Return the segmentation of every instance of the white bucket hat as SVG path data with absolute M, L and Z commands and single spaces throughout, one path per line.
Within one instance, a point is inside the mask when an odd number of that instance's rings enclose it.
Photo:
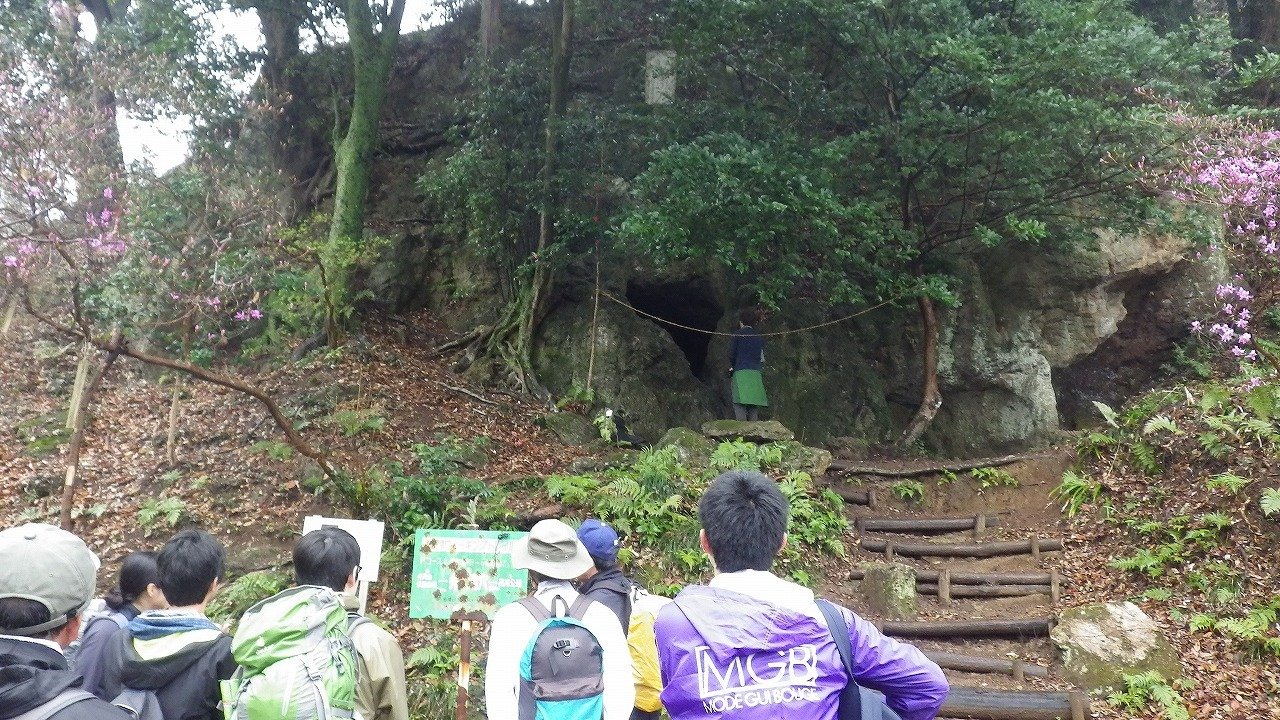
M 515 568 L 528 569 L 550 578 L 567 580 L 577 578 L 594 566 L 593 560 L 571 526 L 557 519 L 547 519 L 535 524 L 528 535 L 515 543 L 512 550 L 512 563 Z

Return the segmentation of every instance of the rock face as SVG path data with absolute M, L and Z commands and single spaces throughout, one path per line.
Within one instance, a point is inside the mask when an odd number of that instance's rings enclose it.
M 659 449 L 675 446 L 677 458 L 682 464 L 689 465 L 697 461 L 703 461 L 714 451 L 714 444 L 700 433 L 690 428 L 682 427 L 671 428 L 653 447 Z
M 916 590 L 916 575 L 911 567 L 898 563 L 868 565 L 860 585 L 870 609 L 883 618 L 891 620 L 905 620 L 914 618 L 918 612 L 918 596 Z
M 1155 670 L 1167 679 L 1181 675 L 1178 656 L 1153 621 L 1131 602 L 1120 602 L 1085 606 L 1065 611 L 1051 633 L 1051 638 L 1060 650 L 1067 673 L 1072 680 L 1089 690 L 1123 687 L 1122 675 Z
M 715 420 L 702 424 L 702 434 L 714 440 L 731 440 L 740 438 L 755 443 L 764 443 L 780 441 L 789 441 L 794 439 L 795 434 L 781 423 L 776 421 L 753 421 Z
M 592 421 L 578 414 L 569 412 L 555 412 L 543 416 L 543 420 L 548 428 L 563 444 L 573 446 L 585 446 L 597 444 L 601 441 L 601 436 Z

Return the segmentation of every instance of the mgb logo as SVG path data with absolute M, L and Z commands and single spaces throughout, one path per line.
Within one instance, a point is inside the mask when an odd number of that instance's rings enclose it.
M 791 687 L 815 687 L 818 674 L 815 645 L 807 644 L 782 650 L 763 652 L 735 656 L 727 662 L 718 661 L 709 651 L 707 645 L 695 648 L 700 696 L 704 699 L 751 690 Z

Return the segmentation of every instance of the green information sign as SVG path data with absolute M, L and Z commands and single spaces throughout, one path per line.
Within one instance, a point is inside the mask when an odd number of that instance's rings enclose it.
M 528 534 L 523 532 L 420 529 L 416 531 L 410 604 L 410 617 L 448 619 L 460 610 L 464 613 L 480 610 L 491 618 L 498 607 L 520 599 L 527 594 L 528 575 L 526 570 L 513 568 L 511 562 L 511 545 Z

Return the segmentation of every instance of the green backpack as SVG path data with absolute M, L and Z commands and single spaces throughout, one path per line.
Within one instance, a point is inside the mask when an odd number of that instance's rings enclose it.
M 243 615 L 233 639 L 232 654 L 239 667 L 231 679 L 222 682 L 223 711 L 225 720 L 331 720 L 354 717 L 356 682 L 356 655 L 348 633 L 348 618 L 339 598 L 331 589 L 313 586 L 300 586 L 282 592 L 255 605 Z

